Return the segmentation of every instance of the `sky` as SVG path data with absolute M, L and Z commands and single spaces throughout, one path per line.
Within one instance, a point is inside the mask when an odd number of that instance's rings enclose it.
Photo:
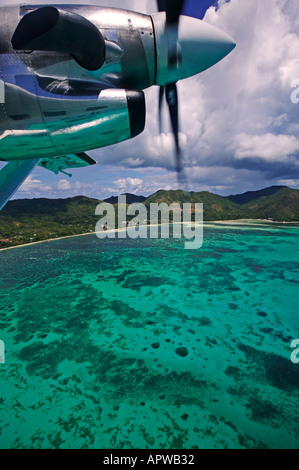
M 185 9 L 186 14 L 203 18 L 208 23 L 213 24 L 230 34 L 237 43 L 236 49 L 214 67 L 194 77 L 178 82 L 180 122 L 180 141 L 184 157 L 184 164 L 187 181 L 185 189 L 195 191 L 208 191 L 223 195 L 236 194 L 275 185 L 284 185 L 299 189 L 299 103 L 292 102 L 291 95 L 296 93 L 295 80 L 299 80 L 299 19 L 298 0 L 221 0 L 217 2 L 188 0 Z M 166 107 L 163 116 L 163 134 L 159 136 L 158 119 L 158 86 L 145 90 L 147 109 L 146 130 L 135 139 L 87 153 L 99 163 L 91 168 L 71 170 L 72 178 L 61 175 L 55 175 L 40 168 L 35 169 L 13 198 L 36 197 L 63 198 L 81 194 L 100 199 L 126 192 L 148 195 L 160 189 L 178 189 L 178 185 L 174 162 L 173 141 L 170 131 L 168 113 Z M 155 2 L 151 0 L 118 0 L 78 1 L 72 0 L 64 3 L 84 3 L 115 6 L 148 13 L 156 12 Z

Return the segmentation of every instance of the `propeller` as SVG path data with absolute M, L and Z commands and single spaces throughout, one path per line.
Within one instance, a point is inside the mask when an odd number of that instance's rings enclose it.
M 178 45 L 178 33 L 179 19 L 183 9 L 184 4 L 184 0 L 157 0 L 157 5 L 160 12 L 165 10 L 166 16 L 166 23 L 168 42 L 168 68 L 176 68 L 180 61 L 180 55 Z M 185 177 L 183 173 L 181 150 L 179 144 L 179 119 L 178 96 L 176 81 L 173 83 L 169 83 L 164 86 L 160 86 L 159 95 L 159 128 L 161 134 L 162 128 L 162 115 L 161 117 L 164 94 L 166 97 L 166 101 L 168 105 L 170 116 L 172 131 L 174 136 L 176 153 L 176 169 L 179 181 L 184 181 Z

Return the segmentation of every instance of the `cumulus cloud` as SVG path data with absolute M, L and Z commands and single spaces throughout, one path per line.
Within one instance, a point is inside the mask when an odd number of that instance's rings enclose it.
M 82 183 L 78 181 L 71 182 L 71 180 L 63 179 L 56 181 L 52 184 L 45 184 L 39 179 L 30 175 L 24 182 L 20 187 L 17 194 L 18 197 L 28 197 L 26 196 L 35 197 L 47 197 L 51 198 L 55 196 L 58 192 L 65 193 L 69 196 L 74 195 L 78 193 L 79 190 L 83 192 L 95 189 L 90 184 L 86 183 Z
M 143 180 L 140 178 L 133 178 L 130 177 L 126 178 L 121 178 L 115 181 L 113 181 L 114 185 L 114 186 L 106 188 L 109 193 L 117 194 L 124 193 L 129 193 L 136 194 L 143 189 Z
M 57 188 L 58 190 L 67 191 L 71 189 L 71 184 L 68 180 L 64 179 L 63 180 L 59 180 L 58 185 L 57 183 Z
M 299 139 L 293 136 L 279 134 L 278 136 L 267 132 L 267 134 L 251 136 L 244 134 L 237 135 L 238 145 L 235 153 L 236 159 L 253 158 L 260 159 L 271 162 L 284 162 L 289 160 L 295 153 L 299 151 Z
M 143 168 L 145 169 L 135 171 L 142 173 L 142 178 L 140 177 L 130 178 L 132 177 L 121 178 L 114 180 L 110 186 L 100 188 L 101 194 L 106 198 L 112 195 L 117 195 L 125 193 L 129 193 L 148 196 L 161 189 L 169 190 L 173 190 L 177 188 L 177 178 L 175 172 L 161 169 L 158 173 L 155 168 Z M 96 188 L 94 188 L 94 195 L 96 195 Z M 99 191 L 98 187 L 97 191 Z
M 19 192 L 28 194 L 32 195 L 33 194 L 38 194 L 41 192 L 47 192 L 51 190 L 51 186 L 43 184 L 39 179 L 35 178 L 31 175 L 29 175 L 27 179 L 24 181 L 19 190 Z

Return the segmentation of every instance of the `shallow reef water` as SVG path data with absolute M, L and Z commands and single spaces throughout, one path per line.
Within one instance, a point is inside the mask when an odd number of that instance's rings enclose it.
M 0 448 L 124 449 L 261 448 L 299 448 L 299 365 L 291 362 L 291 341 L 299 336 L 299 228 L 278 226 L 210 225 L 204 227 L 204 244 L 199 250 L 185 250 L 183 239 L 99 239 L 94 235 L 58 240 L 0 252 L 0 338 L 5 343 L 5 363 L 0 365 Z

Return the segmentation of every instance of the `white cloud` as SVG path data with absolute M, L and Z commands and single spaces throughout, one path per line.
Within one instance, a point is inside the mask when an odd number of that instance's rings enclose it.
M 106 188 L 107 191 L 114 194 L 127 193 L 137 194 L 137 193 L 143 189 L 143 180 L 140 178 L 133 178 L 129 177 L 127 178 L 121 178 L 115 181 L 113 181 L 114 185 L 115 186 Z
M 47 192 L 51 190 L 51 186 L 43 184 L 39 179 L 35 178 L 34 179 L 32 175 L 29 175 L 28 177 L 19 188 L 19 192 L 23 193 L 27 193 L 31 195 L 36 193 L 43 192 Z
M 298 187 L 299 183 L 299 179 L 293 179 L 289 178 L 291 179 L 283 179 L 279 180 L 279 185 L 287 186 L 290 187 L 294 188 Z
M 271 162 L 286 162 L 294 153 L 299 152 L 299 139 L 293 136 L 287 135 L 276 135 L 269 133 L 268 134 L 258 135 L 253 135 L 241 134 L 237 136 L 238 143 L 235 155 L 237 159 L 252 158 L 260 159 Z
M 71 189 L 71 185 L 69 181 L 65 179 L 61 180 L 60 179 L 58 183 L 57 184 L 57 188 L 58 190 L 67 191 Z
M 77 181 L 73 182 L 72 180 L 63 179 L 56 182 L 54 186 L 57 190 L 62 191 L 75 192 L 81 190 L 83 191 L 92 189 L 92 185 L 88 184 L 89 183 L 84 183 Z
M 87 192 L 92 189 L 92 185 L 86 183 L 82 183 L 78 181 L 74 182 L 64 179 L 58 181 L 58 183 L 55 179 L 53 184 L 45 184 L 39 179 L 31 175 L 24 181 L 24 182 L 19 189 L 14 198 L 23 197 L 49 197 L 49 198 L 57 196 L 57 194 L 61 192 L 62 194 L 66 192 L 70 195 L 75 195 L 78 191 L 83 192 Z M 41 175 L 45 173 L 43 169 Z

